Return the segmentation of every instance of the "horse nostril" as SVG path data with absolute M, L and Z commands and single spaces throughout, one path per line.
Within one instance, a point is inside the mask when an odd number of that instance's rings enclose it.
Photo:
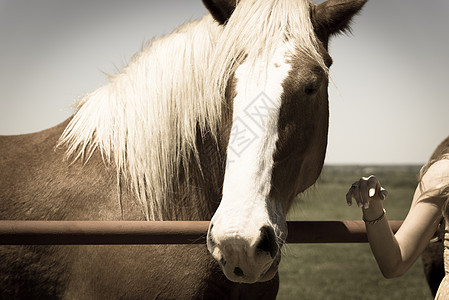
M 234 270 L 234 274 L 237 276 L 242 277 L 244 276 L 244 273 L 242 269 L 238 267 L 237 266 Z
M 270 253 L 270 255 L 273 259 L 275 257 L 278 251 L 278 245 L 276 241 L 276 236 L 273 228 L 269 226 L 264 226 L 260 229 L 261 233 L 261 238 L 257 247 L 258 250 Z

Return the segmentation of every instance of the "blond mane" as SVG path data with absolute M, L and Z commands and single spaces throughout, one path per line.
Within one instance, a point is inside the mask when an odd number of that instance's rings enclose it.
M 111 78 L 108 84 L 85 96 L 77 102 L 77 111 L 62 135 L 58 145 L 68 147 L 67 154 L 75 160 L 80 159 L 88 160 L 94 151 L 99 151 L 105 160 L 115 162 L 118 174 L 123 174 L 135 193 L 145 215 L 148 220 L 164 219 L 163 209 L 179 187 L 177 180 L 181 164 L 184 168 L 184 174 L 188 175 L 189 162 L 193 159 L 198 162 L 200 158 L 196 146 L 197 129 L 217 135 L 226 87 L 230 78 L 244 59 L 251 62 L 260 57 L 269 57 L 280 44 L 286 41 L 292 41 L 296 50 L 309 54 L 326 69 L 318 48 L 310 17 L 311 2 L 307 0 L 283 0 L 267 1 L 241 0 L 225 27 L 219 26 L 209 14 L 200 20 L 186 24 L 171 34 L 151 42 L 117 75 Z

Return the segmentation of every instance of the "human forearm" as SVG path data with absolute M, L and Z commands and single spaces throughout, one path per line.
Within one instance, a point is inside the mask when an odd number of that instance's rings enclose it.
M 409 212 L 397 234 L 393 234 L 383 209 L 382 200 L 386 199 L 387 193 L 381 186 L 378 180 L 373 175 L 368 178 L 364 177 L 352 185 L 347 194 L 346 198 L 348 205 L 352 205 L 352 200 L 355 199 L 358 206 L 362 208 L 363 215 L 366 225 L 367 233 L 371 248 L 381 271 L 385 277 L 396 277 L 404 274 L 416 260 L 427 245 L 431 237 L 435 231 L 441 219 L 441 211 L 444 201 L 440 201 L 438 197 L 428 197 L 424 200 L 420 201 L 421 197 L 421 190 L 417 189 Z
M 365 209 L 363 207 L 363 219 L 369 222 L 365 222 L 366 225 L 367 235 L 372 252 L 384 277 L 389 278 L 396 277 L 401 275 L 409 268 L 402 259 L 401 250 L 396 238 L 395 237 L 388 222 L 387 216 L 384 213 L 384 209 L 380 200 L 371 202 L 369 208 Z M 377 220 L 377 223 L 372 221 Z

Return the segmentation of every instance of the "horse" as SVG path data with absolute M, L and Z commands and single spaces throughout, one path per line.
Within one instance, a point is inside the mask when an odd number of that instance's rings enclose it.
M 444 260 L 444 246 L 442 238 L 444 237 L 444 229 L 445 227 L 443 220 L 435 234 L 435 236 L 423 252 L 421 258 L 423 264 L 424 272 L 426 279 L 433 296 L 435 297 L 437 293 L 440 284 L 445 275 Z M 439 159 L 443 155 L 449 152 L 449 136 L 441 142 L 434 151 L 430 157 L 429 162 Z
M 332 60 L 328 52 L 328 43 L 331 36 L 349 30 L 350 19 L 361 10 L 367 0 L 329 0 L 318 5 L 309 0 L 203 0 L 210 13 L 199 19 L 183 25 L 170 34 L 151 41 L 119 74 L 111 77 L 108 83 L 78 100 L 75 113 L 63 123 L 37 133 L 0 137 L 0 220 L 210 220 L 206 245 L 36 246 L 0 246 L 0 288 L 5 298 L 120 299 L 275 299 L 279 285 L 278 267 L 283 243 L 287 235 L 286 216 L 296 195 L 313 185 L 321 172 L 326 152 L 329 116 L 327 87 Z

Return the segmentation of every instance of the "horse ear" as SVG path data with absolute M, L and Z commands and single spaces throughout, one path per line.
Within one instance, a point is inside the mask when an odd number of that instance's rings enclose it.
M 202 0 L 204 4 L 216 21 L 220 24 L 225 24 L 228 20 L 232 14 L 235 8 L 237 0 Z
M 327 44 L 330 35 L 336 34 L 342 32 L 349 31 L 350 29 L 349 25 L 352 18 L 360 11 L 367 0 L 329 0 L 316 6 L 315 7 L 312 19 L 315 30 L 319 38 Z

